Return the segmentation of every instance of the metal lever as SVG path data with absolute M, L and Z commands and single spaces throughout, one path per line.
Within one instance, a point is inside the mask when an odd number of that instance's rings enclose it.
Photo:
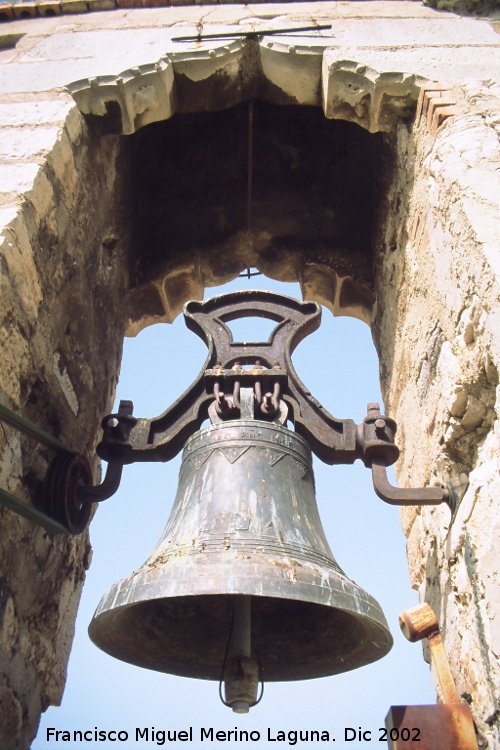
M 401 613 L 399 620 L 400 627 L 406 639 L 413 643 L 427 638 L 432 662 L 435 670 L 442 697 L 444 703 L 460 703 L 460 697 L 450 669 L 438 623 L 434 610 L 428 604 L 424 603 Z
M 437 705 L 417 706 L 391 706 L 386 719 L 387 737 L 389 750 L 479 750 L 472 716 L 469 706 L 460 699 L 448 662 L 435 613 L 428 604 L 423 604 L 401 613 L 399 620 L 404 635 L 410 642 L 416 642 L 427 638 L 432 662 L 439 686 L 443 702 Z

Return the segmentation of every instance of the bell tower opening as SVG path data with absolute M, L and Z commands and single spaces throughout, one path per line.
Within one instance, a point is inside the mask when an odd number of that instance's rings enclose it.
M 139 312 L 134 306 L 150 305 L 151 320 L 173 319 L 188 298 L 200 298 L 203 288 L 221 284 L 253 267 L 278 282 L 299 281 L 305 298 L 319 300 L 337 314 L 350 314 L 369 322 L 373 300 L 373 238 L 391 151 L 384 134 L 371 134 L 353 123 L 326 119 L 319 108 L 289 105 L 282 106 L 254 100 L 220 111 L 176 115 L 169 120 L 144 127 L 123 142 L 124 168 L 134 187 L 131 200 L 131 331 L 140 329 Z M 155 290 L 146 302 L 145 289 Z M 163 310 L 157 296 L 162 296 Z
M 186 689 L 197 708 L 191 719 L 197 729 L 220 715 L 214 686 L 155 673 L 128 666 L 99 652 L 88 640 L 87 625 L 104 590 L 119 578 L 128 575 L 133 566 L 139 566 L 156 541 L 173 502 L 180 460 L 148 467 L 147 476 L 141 475 L 139 465 L 127 467 L 127 480 L 119 494 L 109 503 L 104 503 L 94 521 L 95 557 L 84 594 L 75 643 L 73 677 L 68 683 L 66 698 L 68 708 L 82 700 L 86 665 L 91 657 L 96 670 L 104 670 L 102 681 L 120 681 L 126 701 L 134 699 L 136 677 L 144 692 L 160 696 L 172 706 L 183 704 L 176 698 Z M 341 565 L 356 565 L 354 580 L 374 593 L 384 591 L 381 602 L 393 633 L 399 609 L 407 605 L 410 592 L 404 562 L 404 547 L 397 510 L 383 507 L 374 497 L 363 469 L 356 473 L 365 476 L 355 478 L 340 467 L 319 469 L 318 463 L 315 470 L 318 503 L 326 534 Z M 315 724 L 333 701 L 348 725 L 353 726 L 360 714 L 358 702 L 352 702 L 352 694 L 363 695 L 372 708 L 363 711 L 363 720 L 384 712 L 389 699 L 387 694 L 368 700 L 374 684 L 385 684 L 387 674 L 396 668 L 402 680 L 395 680 L 391 687 L 395 695 L 407 681 L 403 674 L 412 673 L 416 700 L 433 701 L 433 692 L 426 666 L 415 651 L 400 644 L 381 662 L 324 682 L 315 680 L 298 685 L 283 683 L 265 686 L 265 697 L 252 719 L 259 728 L 267 723 L 274 728 L 284 701 L 295 713 L 305 700 L 316 709 L 302 709 L 304 719 Z M 184 368 L 184 357 L 193 364 L 188 341 L 193 338 L 199 363 L 203 362 L 204 347 L 185 327 L 180 315 L 171 326 L 151 326 L 126 343 L 122 382 L 118 391 L 118 396 L 142 399 L 155 389 L 157 398 L 163 393 L 164 404 L 158 403 L 158 411 L 176 396 L 196 372 Z M 376 388 L 376 352 L 368 351 L 369 329 L 361 321 L 335 318 L 324 309 L 325 329 L 315 347 L 302 355 L 298 346 L 297 367 L 306 384 L 319 396 L 314 370 L 334 368 L 336 357 L 324 354 L 329 346 L 338 350 L 337 367 L 344 370 L 352 404 L 354 389 L 364 398 L 379 396 L 372 390 L 366 391 L 369 372 Z M 206 297 L 257 283 L 295 297 L 301 293 L 298 285 L 277 283 L 261 276 L 251 281 L 241 278 L 206 292 Z M 345 417 L 349 412 L 341 393 L 331 393 L 332 373 L 329 392 L 324 382 L 320 390 L 322 402 Z M 121 532 L 123 553 L 109 542 L 109 530 L 116 522 L 116 512 L 126 514 L 131 522 Z M 179 628 L 186 613 L 183 609 L 170 625 Z M 109 716 L 124 719 L 119 707 L 111 707 Z M 384 542 L 373 533 L 378 524 L 383 524 Z M 293 619 L 293 610 L 285 605 L 281 613 Z M 150 369 L 157 370 L 156 387 L 150 379 Z M 169 351 L 179 352 L 174 363 L 167 351 L 167 344 Z M 144 349 L 140 344 L 143 338 L 150 341 Z M 145 406 L 136 412 L 143 413 L 149 409 Z M 157 706 L 156 698 L 151 697 L 152 706 Z M 368 340 L 357 334 L 368 333 Z
M 139 364 L 139 388 L 147 388 L 144 372 L 159 367 L 160 389 L 180 374 L 174 398 L 189 379 L 187 350 L 173 332 L 185 302 L 255 269 L 275 283 L 294 282 L 301 288 L 293 297 L 320 301 L 339 325 L 351 315 L 369 324 L 377 345 L 386 412 L 398 423 L 398 484 L 407 487 L 460 485 L 466 491 L 454 516 L 445 508 L 406 508 L 401 515 L 413 588 L 434 608 L 460 695 L 471 705 L 481 744 L 494 743 L 499 733 L 493 685 L 498 684 L 493 607 L 498 570 L 491 547 L 499 522 L 495 499 L 498 495 L 498 284 L 496 279 L 498 194 L 494 186 L 499 153 L 495 129 L 495 27 L 486 20 L 452 17 L 421 3 L 382 4 L 347 2 L 306 9 L 304 5 L 127 9 L 49 19 L 36 17 L 11 21 L 23 40 L 2 53 L 5 88 L 2 106 L 2 261 L 0 398 L 4 406 L 90 459 L 98 483 L 96 449 L 102 416 L 111 410 L 125 334 L 148 336 L 156 323 L 173 323 L 164 340 L 152 346 L 168 351 L 165 364 L 146 353 Z M 5 717 L 0 745 L 29 746 L 42 711 L 62 699 L 75 616 L 90 556 L 89 535 L 55 537 L 30 521 L 53 455 L 8 424 L 0 428 L 2 486 L 11 505 L 2 508 L 0 613 L 5 625 L 0 678 Z M 394 537 L 403 543 L 397 513 L 375 502 L 362 507 L 349 479 L 339 487 L 340 467 L 317 490 L 321 516 L 339 564 L 383 602 L 389 623 L 395 619 L 376 587 L 407 571 L 402 563 L 373 584 L 369 579 Z M 97 519 L 110 512 L 111 526 L 100 536 L 99 519 L 90 532 L 95 554 L 105 554 L 110 584 L 130 573 L 130 561 L 119 571 L 112 550 L 121 544 L 138 553 L 145 516 L 154 520 L 153 537 L 165 520 L 166 475 L 150 472 L 129 498 L 103 505 Z M 346 370 L 354 336 L 339 344 L 335 330 L 308 358 L 327 374 L 325 397 L 303 372 L 304 383 L 336 414 L 362 419 L 362 411 L 338 404 L 330 373 Z M 385 660 L 366 686 L 347 682 L 314 698 L 315 728 L 336 709 L 339 725 L 358 727 L 361 717 L 339 708 L 338 693 L 355 693 L 358 705 L 372 705 L 373 685 L 384 686 Z M 99 705 L 107 707 L 103 721 L 120 725 L 131 701 L 121 697 L 113 718 L 110 691 L 99 694 L 87 685 L 72 716 L 97 718 Z M 121 687 L 133 681 L 164 696 L 164 680 L 108 665 L 106 679 Z M 282 693 L 273 708 L 299 718 L 310 686 L 303 686 L 298 702 Z M 373 509 L 396 522 L 361 540 L 360 526 L 375 531 Z M 344 393 L 358 385 L 366 365 L 357 357 Z M 347 528 L 331 503 L 346 505 L 356 526 Z M 165 707 L 156 713 L 141 713 L 140 721 L 155 726 Z M 192 704 L 205 708 L 204 696 L 193 689 Z M 402 689 L 395 701 L 420 702 Z M 177 686 L 168 689 L 168 709 L 173 709 Z M 232 37 L 213 39 L 224 24 Z M 210 727 L 213 704 L 200 719 Z M 96 655 L 86 651 L 84 674 Z M 155 543 L 149 539 L 137 566 Z M 143 414 L 158 414 L 159 409 L 137 408 Z M 86 625 L 93 613 L 81 611 Z M 180 42 L 176 34 L 195 34 Z M 267 713 L 263 723 L 276 727 Z

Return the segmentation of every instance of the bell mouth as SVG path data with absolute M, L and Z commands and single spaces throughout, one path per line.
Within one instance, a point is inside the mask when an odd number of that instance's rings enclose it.
M 200 595 L 158 599 L 130 604 L 96 614 L 88 630 L 93 642 L 110 655 L 135 665 L 170 674 L 208 680 L 220 680 L 224 662 L 225 650 L 231 634 L 234 596 L 229 595 Z M 264 681 L 289 681 L 323 677 L 342 673 L 371 663 L 386 655 L 392 646 L 392 637 L 379 608 L 379 621 L 363 614 L 301 601 L 263 596 L 252 596 L 252 657 L 258 661 Z

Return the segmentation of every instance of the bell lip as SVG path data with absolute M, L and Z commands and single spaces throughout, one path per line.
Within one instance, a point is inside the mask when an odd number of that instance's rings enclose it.
M 306 675 L 302 673 L 286 677 L 265 675 L 263 679 L 267 682 L 293 682 L 330 677 L 367 666 L 383 658 L 391 651 L 394 640 L 382 610 L 374 598 L 367 595 L 376 604 L 378 618 L 372 617 L 368 614 L 337 606 L 331 609 L 345 612 L 354 621 L 358 621 L 364 629 L 371 647 L 370 653 L 364 652 L 362 662 L 353 666 L 348 662 L 345 666 L 337 662 L 334 669 L 330 667 L 326 670 Z M 134 656 L 123 655 L 113 639 L 102 638 L 101 629 L 105 631 L 110 624 L 109 618 L 121 617 L 128 611 L 154 600 L 150 599 L 132 602 L 110 609 L 99 611 L 99 606 L 88 628 L 88 634 L 91 641 L 108 655 L 135 666 L 176 676 L 215 681 L 220 679 L 220 673 L 206 676 L 195 673 L 187 673 L 186 667 L 176 669 L 171 667 L 167 670 L 142 662 Z M 294 602 L 304 604 L 309 607 L 327 609 L 323 604 L 295 598 Z M 192 594 L 181 597 L 157 597 L 158 601 L 180 599 L 196 598 L 200 594 Z M 286 596 L 269 596 L 260 594 L 255 597 L 270 600 L 287 600 Z M 217 599 L 223 596 L 234 596 L 231 594 L 212 593 L 202 596 Z
M 346 577 L 337 576 L 344 579 L 348 587 L 356 589 L 360 595 L 358 600 L 359 608 L 355 606 L 356 600 L 353 594 L 345 594 L 344 601 L 339 600 L 339 592 L 332 592 L 331 596 L 335 603 L 330 603 L 309 597 L 305 593 L 302 586 L 302 595 L 290 597 L 290 589 L 279 592 L 270 590 L 274 581 L 260 581 L 260 592 L 250 576 L 246 581 L 240 577 L 238 590 L 222 592 L 199 587 L 194 591 L 181 593 L 175 596 L 167 596 L 159 593 L 153 597 L 150 587 L 130 584 L 137 573 L 113 585 L 101 600 L 88 627 L 89 636 L 93 643 L 110 655 L 136 665 L 137 661 L 125 659 L 113 650 L 98 633 L 102 627 L 106 628 L 109 618 L 121 618 L 128 610 L 156 600 L 161 601 L 195 598 L 200 596 L 218 598 L 226 596 L 248 595 L 269 600 L 287 600 L 326 610 L 330 609 L 343 612 L 373 631 L 371 639 L 373 650 L 371 657 L 365 658 L 361 666 L 365 666 L 378 660 L 388 654 L 393 645 L 393 638 L 383 611 L 377 600 Z M 312 675 L 306 678 L 302 676 L 287 677 L 286 681 L 318 678 L 353 670 L 352 666 L 323 674 Z M 120 602 L 120 589 L 127 589 L 136 593 L 141 592 L 142 596 Z M 318 589 L 317 585 L 309 584 L 308 589 Z M 185 676 L 180 672 L 173 671 L 169 673 Z M 200 679 L 217 679 L 214 677 L 206 677 Z M 269 681 L 281 681 L 272 677 Z M 374 641 L 376 637 L 376 647 Z
M 155 565 L 146 565 L 112 585 L 102 597 L 94 613 L 93 620 L 105 612 L 153 600 L 174 599 L 193 596 L 245 595 L 289 600 L 326 607 L 331 607 L 368 618 L 390 632 L 384 613 L 378 601 L 337 567 L 322 565 L 304 558 L 300 559 L 285 553 L 261 556 L 255 555 L 252 560 L 241 559 L 239 549 L 228 549 L 223 557 L 220 552 L 205 552 L 195 556 L 194 566 L 187 564 L 189 556 L 185 554 L 155 561 Z M 203 575 L 196 574 L 196 565 L 201 556 Z
M 357 599 L 353 593 L 345 592 L 344 581 L 348 589 L 354 589 L 363 605 L 381 616 L 369 618 L 389 628 L 383 610 L 375 598 L 346 576 L 333 571 L 327 575 L 330 580 L 338 580 L 340 586 L 331 588 L 302 580 L 298 585 L 285 581 L 281 591 L 276 589 L 276 579 L 269 577 L 256 578 L 249 573 L 234 575 L 238 582 L 234 589 L 221 591 L 221 584 L 216 587 L 207 583 L 211 576 L 207 575 L 186 581 L 191 590 L 182 588 L 182 579 L 176 579 L 177 592 L 167 594 L 165 587 L 160 591 L 155 589 L 163 584 L 162 575 L 156 576 L 156 580 L 148 581 L 139 579 L 148 577 L 149 571 L 140 570 L 113 584 L 103 596 L 95 611 L 93 619 L 106 611 L 159 599 L 174 599 L 195 596 L 245 595 L 275 599 L 286 599 L 349 611 L 364 616 L 367 611 L 361 611 L 356 607 Z M 346 606 L 339 606 L 339 597 L 346 600 Z M 320 594 L 320 596 L 307 595 L 306 592 Z M 130 594 L 134 594 L 134 598 L 130 598 Z M 310 568 L 318 567 L 311 564 Z M 331 593 L 328 597 L 327 590 Z

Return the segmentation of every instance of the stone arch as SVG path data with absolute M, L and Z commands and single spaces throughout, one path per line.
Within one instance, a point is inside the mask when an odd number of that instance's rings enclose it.
M 360 63 L 320 46 L 301 46 L 286 37 L 284 41 L 256 40 L 215 41 L 188 52 L 172 52 L 155 63 L 127 70 L 116 76 L 104 76 L 76 81 L 68 87 L 80 110 L 107 133 L 128 135 L 147 142 L 144 129 L 152 125 L 155 132 L 175 115 L 174 120 L 197 113 L 205 118 L 211 113 L 241 109 L 246 102 L 255 100 L 268 107 L 283 106 L 290 110 L 322 108 L 327 121 L 349 123 L 355 137 L 356 125 L 379 138 L 371 151 L 384 151 L 385 159 L 389 159 L 388 148 L 383 142 L 382 133 L 394 135 L 398 123 L 408 121 L 414 113 L 422 76 L 377 69 L 364 62 Z M 236 232 L 213 244 L 211 253 L 206 248 L 170 263 L 169 270 L 133 287 L 128 294 L 130 334 L 154 320 L 173 320 L 189 297 L 200 296 L 203 286 L 219 283 L 242 270 L 246 264 L 256 266 L 272 278 L 300 281 L 305 299 L 317 299 L 337 314 L 353 315 L 369 323 L 371 319 L 373 299 L 370 248 L 365 247 L 365 258 L 361 264 L 352 259 L 350 273 L 341 257 L 346 248 L 322 249 L 315 258 L 308 257 L 308 252 L 280 248 L 271 253 L 262 233 L 252 232 L 240 224 Z M 378 166 L 358 163 L 352 167 L 362 173 Z M 365 236 L 365 246 L 371 243 Z
M 212 115 L 242 106 L 249 97 L 262 99 L 268 105 L 315 111 L 320 114 L 323 51 L 302 50 L 293 46 L 237 42 L 194 56 L 178 54 L 174 64 L 168 59 L 110 78 L 88 79 L 68 87 L 78 106 L 62 93 L 45 109 L 35 97 L 33 104 L 11 105 L 8 116 L 38 123 L 46 137 L 33 165 L 22 165 L 22 179 L 12 172 L 12 208 L 3 210 L 5 292 L 0 299 L 3 344 L 10 364 L 0 372 L 1 397 L 7 404 L 87 455 L 93 455 L 101 416 L 109 410 L 119 367 L 123 333 L 133 333 L 154 320 L 173 320 L 188 297 L 199 296 L 202 287 L 229 278 L 246 265 L 256 262 L 272 277 L 300 280 L 306 298 L 314 297 L 338 313 L 351 313 L 370 320 L 374 285 L 368 265 L 360 282 L 357 267 L 340 269 L 334 258 L 317 256 L 303 263 L 299 251 L 268 255 L 245 230 L 237 232 L 237 263 L 228 240 L 220 258 L 216 242 L 206 263 L 192 250 L 154 274 L 138 273 L 138 259 L 131 241 L 131 191 L 126 172 L 133 156 L 122 146 L 151 128 L 174 124 L 173 114 L 189 117 L 198 109 Z M 27 746 L 36 729 L 41 710 L 61 700 L 79 594 L 90 555 L 89 538 L 52 539 L 45 531 L 1 508 L 7 539 L 15 540 L 28 534 L 32 540 L 29 553 L 15 543 L 2 552 L 14 561 L 12 576 L 0 582 L 0 592 L 12 635 L 10 649 L 26 661 L 22 672 L 7 664 L 4 699 L 11 721 L 5 730 L 7 743 L 18 736 L 20 748 Z M 8 429 L 0 434 L 0 447 L 6 459 L 0 472 L 3 487 L 28 501 L 34 499 L 51 457 Z M 39 569 L 49 563 L 55 568 L 51 586 L 45 589 L 44 610 L 33 615 Z M 14 596 L 17 585 L 13 572 L 26 569 L 22 597 Z M 415 102 L 417 89 L 412 77 L 405 89 L 412 107 Z M 280 88 L 291 77 L 300 87 L 287 92 Z M 356 121 L 348 126 L 370 139 Z M 71 575 L 57 576 L 60 567 L 71 569 Z M 29 683 L 29 705 L 16 697 L 25 695 Z M 45 643 L 53 642 L 53 651 L 45 655 Z M 47 122 L 40 121 L 40 111 L 49 113 Z M 336 110 L 330 96 L 330 112 Z
M 252 106 L 252 157 L 249 163 L 247 143 L 249 129 L 246 103 L 219 112 L 186 115 L 142 129 L 123 144 L 129 170 L 137 190 L 131 233 L 136 272 L 128 295 L 130 330 L 140 327 L 141 305 L 147 295 L 151 319 L 171 321 L 190 297 L 201 298 L 204 288 L 223 283 L 251 265 L 275 280 L 300 282 L 304 298 L 320 300 L 336 314 L 353 314 L 370 323 L 373 294 L 371 234 L 374 217 L 375 170 L 388 150 L 377 136 L 371 136 L 354 124 L 326 120 L 318 108 L 268 104 L 257 100 Z M 248 173 L 252 171 L 252 187 L 248 188 Z
M 181 264 L 147 283 L 136 284 L 133 249 L 127 239 L 129 195 L 121 166 L 120 137 L 168 119 L 173 112 L 186 115 L 213 95 L 219 109 L 235 107 L 251 95 L 273 105 L 322 107 L 328 119 L 344 119 L 373 133 L 390 134 L 394 161 L 383 191 L 373 231 L 375 273 L 369 295 L 361 305 L 358 278 L 340 275 L 330 263 L 315 262 L 298 271 L 306 295 L 320 296 L 336 310 L 373 317 L 388 411 L 400 423 L 400 443 L 404 450 L 399 480 L 415 486 L 467 472 L 471 486 L 453 523 L 438 510 L 404 512 L 413 584 L 440 614 L 460 691 L 472 694 L 474 714 L 483 736 L 494 738 L 496 717 L 492 689 L 498 667 L 489 660 L 495 641 L 490 603 L 495 601 L 493 563 L 481 530 L 486 526 L 493 535 L 498 523 L 494 500 L 498 491 L 495 389 L 498 383 L 498 317 L 493 227 L 493 171 L 495 164 L 493 121 L 488 113 L 494 98 L 486 85 L 455 90 L 456 115 L 442 129 L 431 99 L 421 101 L 425 116 L 407 129 L 416 104 L 420 77 L 378 69 L 369 51 L 365 61 L 346 52 L 302 50 L 293 44 L 286 45 L 286 63 L 275 64 L 284 55 L 279 45 L 252 42 L 223 45 L 212 54 L 205 49 L 196 60 L 182 54 L 111 78 L 87 79 L 69 88 L 86 120 L 64 100 L 67 118 L 41 165 L 16 190 L 25 196 L 21 211 L 7 219 L 5 268 L 10 287 L 0 300 L 5 320 L 14 319 L 2 332 L 10 366 L 2 372 L 1 391 L 10 404 L 82 449 L 91 452 L 100 416 L 109 405 L 118 366 L 121 336 L 151 320 L 173 318 L 198 277 L 183 273 Z M 30 569 L 31 583 L 14 604 L 15 581 L 3 580 L 1 593 L 12 634 L 11 647 L 27 659 L 23 679 L 39 686 L 31 695 L 23 732 L 31 735 L 41 708 L 60 699 L 73 619 L 88 551 L 86 539 L 53 541 L 30 527 L 33 545 L 30 559 L 9 548 L 16 567 Z M 4 467 L 7 487 L 28 497 L 35 480 L 42 475 L 49 457 L 32 451 L 8 431 L 1 437 L 8 460 Z M 52 617 L 32 615 L 38 570 L 49 563 L 73 571 L 64 581 L 55 578 L 45 595 Z M 12 685 L 11 735 L 21 733 L 22 708 L 14 695 L 26 693 L 24 684 Z M 22 520 L 9 518 L 7 538 L 23 538 L 28 529 Z M 28 622 L 36 643 L 24 638 L 31 651 L 24 654 L 20 636 Z M 37 659 L 43 648 L 57 631 L 54 655 Z M 467 643 L 461 641 L 461 625 L 469 631 Z M 483 656 L 471 662 L 466 656 L 471 650 Z M 68 604 L 63 618 L 57 606 L 61 600 Z M 159 303 L 149 311 L 154 291 Z M 200 60 L 213 72 L 205 76 Z M 291 80 L 294 90 L 281 87 Z

